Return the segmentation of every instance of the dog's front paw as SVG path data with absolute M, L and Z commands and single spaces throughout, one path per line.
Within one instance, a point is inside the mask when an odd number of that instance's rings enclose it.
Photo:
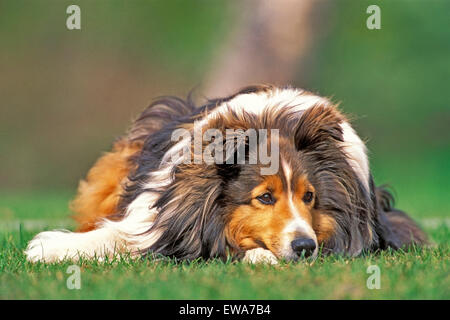
M 243 259 L 244 262 L 255 264 L 260 263 L 265 263 L 274 265 L 279 263 L 275 255 L 269 250 L 268 250 L 261 248 L 255 248 L 257 249 L 252 249 L 245 252 L 245 255 Z
M 28 261 L 33 262 L 55 262 L 60 261 L 64 259 L 68 256 L 69 252 L 68 248 L 64 246 L 65 242 L 63 241 L 66 234 L 68 234 L 68 231 L 47 231 L 39 234 L 30 241 L 25 251 L 25 254 Z

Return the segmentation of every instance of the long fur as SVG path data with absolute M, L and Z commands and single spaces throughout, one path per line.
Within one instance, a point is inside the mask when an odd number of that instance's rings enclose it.
M 141 114 L 113 152 L 103 157 L 80 185 L 79 194 L 74 204 L 81 231 L 94 230 L 86 233 L 72 233 L 57 231 L 43 232 L 31 241 L 26 251 L 27 258 L 32 261 L 44 260 L 49 261 L 60 260 L 66 257 L 75 259 L 79 256 L 111 255 L 124 250 L 136 255 L 157 254 L 184 259 L 236 256 L 243 257 L 247 253 L 229 233 L 229 224 L 237 208 L 249 202 L 247 191 L 255 187 L 260 181 L 244 177 L 255 177 L 257 165 L 189 164 L 167 161 L 172 154 L 180 150 L 181 142 L 171 141 L 172 132 L 179 128 L 186 128 L 192 132 L 194 122 L 204 129 L 215 128 L 224 131 L 228 129 L 278 129 L 285 145 L 281 155 L 298 170 L 297 174 L 306 174 L 318 194 L 313 210 L 320 213 L 323 220 L 332 221 L 329 237 L 321 243 L 324 253 L 342 253 L 354 256 L 365 250 L 385 249 L 389 247 L 396 249 L 416 243 L 427 244 L 427 237 L 407 214 L 393 208 L 392 196 L 384 189 L 375 186 L 368 165 L 365 147 L 344 116 L 327 100 L 302 90 L 264 86 L 247 87 L 230 97 L 212 100 L 197 108 L 190 99 L 186 101 L 172 97 L 159 98 Z M 262 242 L 260 248 L 268 249 Z

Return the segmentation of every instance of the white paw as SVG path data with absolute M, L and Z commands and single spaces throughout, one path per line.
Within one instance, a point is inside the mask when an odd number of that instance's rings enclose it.
M 25 252 L 26 257 L 28 261 L 32 262 L 36 262 L 40 261 L 45 262 L 51 262 L 60 261 L 67 257 L 70 258 L 69 249 L 63 246 L 64 241 L 61 241 L 67 231 L 48 231 L 40 233 L 36 236 L 29 242 Z
M 112 258 L 117 254 L 121 252 L 126 252 L 126 248 L 124 242 L 118 238 L 114 232 L 106 228 L 101 228 L 89 232 L 81 233 L 70 232 L 65 230 L 61 231 L 49 231 L 40 233 L 30 241 L 25 252 L 28 261 L 35 262 L 41 261 L 46 262 L 55 262 L 67 259 L 77 261 L 82 257 L 86 259 L 95 259 L 101 262 L 107 256 Z
M 261 248 L 257 248 L 255 249 L 247 250 L 243 259 L 244 262 L 255 264 L 260 263 L 265 263 L 274 265 L 279 263 L 275 255 L 269 250 L 268 250 Z

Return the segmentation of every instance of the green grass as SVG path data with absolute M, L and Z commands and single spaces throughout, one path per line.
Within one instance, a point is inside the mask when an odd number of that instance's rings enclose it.
M 190 263 L 177 263 L 171 260 L 150 260 L 123 258 L 108 262 L 84 261 L 77 263 L 81 268 L 81 290 L 69 290 L 65 284 L 69 276 L 66 271 L 73 262 L 68 261 L 58 264 L 32 264 L 26 261 L 23 252 L 27 242 L 38 230 L 55 227 L 55 220 L 67 217 L 67 195 L 41 194 L 33 197 L 6 196 L 0 200 L 0 208 L 10 211 L 10 216 L 2 220 L 10 223 L 9 227 L 0 229 L 0 299 L 446 299 L 450 299 L 449 248 L 450 228 L 444 223 L 435 228 L 426 229 L 437 246 L 428 249 L 416 248 L 407 252 L 384 252 L 353 258 L 338 256 L 320 257 L 315 261 L 301 261 L 297 263 L 282 263 L 278 266 L 248 265 L 238 262 L 204 261 L 200 260 Z M 366 271 L 369 265 L 379 265 L 381 273 L 381 289 L 370 290 L 365 286 L 369 275 Z M 28 230 L 20 225 L 20 221 L 30 221 L 30 209 L 35 216 L 46 217 L 48 224 L 37 230 Z M 68 220 L 61 220 L 69 226 Z

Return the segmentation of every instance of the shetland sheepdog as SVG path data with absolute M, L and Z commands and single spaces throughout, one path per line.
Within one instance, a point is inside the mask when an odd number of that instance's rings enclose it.
M 196 106 L 190 99 L 184 100 L 174 97 L 159 97 L 135 120 L 127 133 L 113 144 L 112 150 L 100 157 L 79 185 L 78 194 L 71 204 L 78 226 L 76 232 L 60 230 L 42 232 L 29 242 L 26 252 L 27 260 L 51 262 L 65 259 L 102 258 L 124 253 L 134 256 L 164 256 L 184 260 L 203 258 L 241 259 L 250 263 L 286 261 L 335 253 L 355 256 L 365 251 L 427 244 L 427 237 L 414 221 L 403 212 L 393 208 L 393 198 L 385 189 L 375 186 L 370 169 L 365 145 L 342 113 L 327 99 L 301 89 L 263 85 L 248 87 L 228 97 L 210 100 L 202 106 Z

